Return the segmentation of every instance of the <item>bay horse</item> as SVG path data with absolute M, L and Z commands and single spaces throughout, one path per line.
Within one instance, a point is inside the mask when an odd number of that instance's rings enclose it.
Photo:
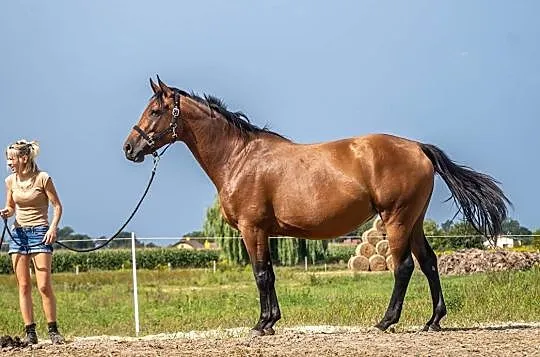
M 153 94 L 138 123 L 130 132 L 123 147 L 127 160 L 141 163 L 146 155 L 155 153 L 158 148 L 177 141 L 185 143 L 217 189 L 223 216 L 229 224 L 240 231 L 249 255 L 260 298 L 260 318 L 252 330 L 253 335 L 269 335 L 274 333 L 273 326 L 281 317 L 275 286 L 275 276 L 270 255 L 268 239 L 270 235 L 291 236 L 310 239 L 327 239 L 347 234 L 378 213 L 385 224 L 390 251 L 394 261 L 394 286 L 387 310 L 376 327 L 383 330 L 399 321 L 405 294 L 414 268 L 413 253 L 429 283 L 433 307 L 432 315 L 423 330 L 441 330 L 440 321 L 447 313 L 438 273 L 437 258 L 424 235 L 423 222 L 433 189 L 435 172 L 442 177 L 466 220 L 485 237 L 495 237 L 501 233 L 501 225 L 507 216 L 507 206 L 510 202 L 493 178 L 455 163 L 438 147 L 387 134 L 375 134 L 316 144 L 297 144 L 279 134 L 252 124 L 243 112 L 230 112 L 221 100 L 211 96 L 201 97 L 167 85 L 158 78 L 156 83 L 150 79 Z

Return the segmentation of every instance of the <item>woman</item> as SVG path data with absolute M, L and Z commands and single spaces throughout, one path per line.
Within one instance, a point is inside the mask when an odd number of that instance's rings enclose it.
M 30 263 L 32 259 L 38 288 L 41 296 L 44 313 L 48 323 L 48 331 L 52 344 L 64 343 L 64 339 L 58 330 L 56 319 L 56 301 L 52 286 L 51 272 L 53 244 L 56 240 L 58 224 L 62 213 L 62 206 L 53 183 L 51 179 L 47 173 L 38 169 L 35 159 L 39 151 L 38 143 L 21 140 L 9 146 L 6 150 L 7 164 L 13 173 L 6 178 L 6 204 L 4 209 L 0 210 L 0 215 L 4 220 L 16 214 L 9 251 L 18 284 L 20 309 L 25 326 L 26 340 L 27 344 L 37 344 L 38 340 L 34 321 L 31 288 Z M 52 205 L 54 214 L 50 224 L 48 220 L 48 213 L 49 201 Z

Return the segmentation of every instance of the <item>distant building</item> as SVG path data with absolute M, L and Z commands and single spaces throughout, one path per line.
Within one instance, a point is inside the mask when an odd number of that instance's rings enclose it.
M 202 243 L 198 240 L 192 239 L 189 237 L 183 237 L 176 243 L 171 246 L 172 248 L 183 249 L 188 249 L 193 250 L 200 249 L 204 249 L 204 244 Z
M 521 246 L 521 240 L 512 238 L 513 237 L 511 237 L 502 236 L 497 238 L 496 243 L 496 247 L 503 248 L 512 248 L 516 246 Z M 488 247 L 492 247 L 492 245 L 490 241 L 484 241 L 484 246 Z
M 208 240 L 189 237 L 182 237 L 178 242 L 171 245 L 170 248 L 185 249 L 196 249 L 194 250 L 203 249 L 219 249 L 217 243 L 213 242 L 209 242 Z

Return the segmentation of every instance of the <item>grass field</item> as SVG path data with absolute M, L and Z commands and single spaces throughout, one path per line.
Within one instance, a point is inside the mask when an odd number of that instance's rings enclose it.
M 236 327 L 253 327 L 259 315 L 258 294 L 250 268 L 238 268 L 215 272 L 202 270 L 138 271 L 141 335 L 171 332 Z M 368 326 L 375 324 L 383 315 L 391 293 L 394 278 L 389 272 L 356 274 L 342 270 L 304 272 L 301 268 L 276 268 L 276 285 L 283 317 L 276 327 L 303 325 L 345 325 Z M 442 326 L 462 327 L 483 324 L 510 322 L 540 322 L 540 267 L 524 272 L 504 272 L 454 277 L 441 277 L 449 315 Z M 78 274 L 54 274 L 54 281 L 58 304 L 59 325 L 66 336 L 113 335 L 127 336 L 134 335 L 131 271 L 117 272 L 89 272 Z M 428 286 L 424 276 L 415 272 L 408 290 L 399 327 L 422 326 L 431 315 L 431 304 Z M 15 276 L 3 274 L 0 278 L 0 334 L 21 335 L 22 327 Z M 43 336 L 46 325 L 37 291 L 33 291 L 37 327 Z

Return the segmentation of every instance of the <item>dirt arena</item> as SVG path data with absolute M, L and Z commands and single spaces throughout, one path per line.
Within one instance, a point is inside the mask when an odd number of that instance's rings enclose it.
M 273 336 L 249 338 L 246 330 L 242 329 L 213 332 L 186 333 L 150 336 L 139 338 L 97 337 L 77 338 L 62 346 L 53 346 L 45 341 L 34 347 L 18 348 L 3 348 L 1 352 L 2 356 L 86 356 L 251 356 L 418 356 L 540 356 L 540 324 L 510 324 L 502 326 L 479 327 L 464 329 L 447 329 L 441 332 L 419 332 L 412 330 L 382 333 L 373 329 L 341 328 L 326 326 L 283 329 Z

